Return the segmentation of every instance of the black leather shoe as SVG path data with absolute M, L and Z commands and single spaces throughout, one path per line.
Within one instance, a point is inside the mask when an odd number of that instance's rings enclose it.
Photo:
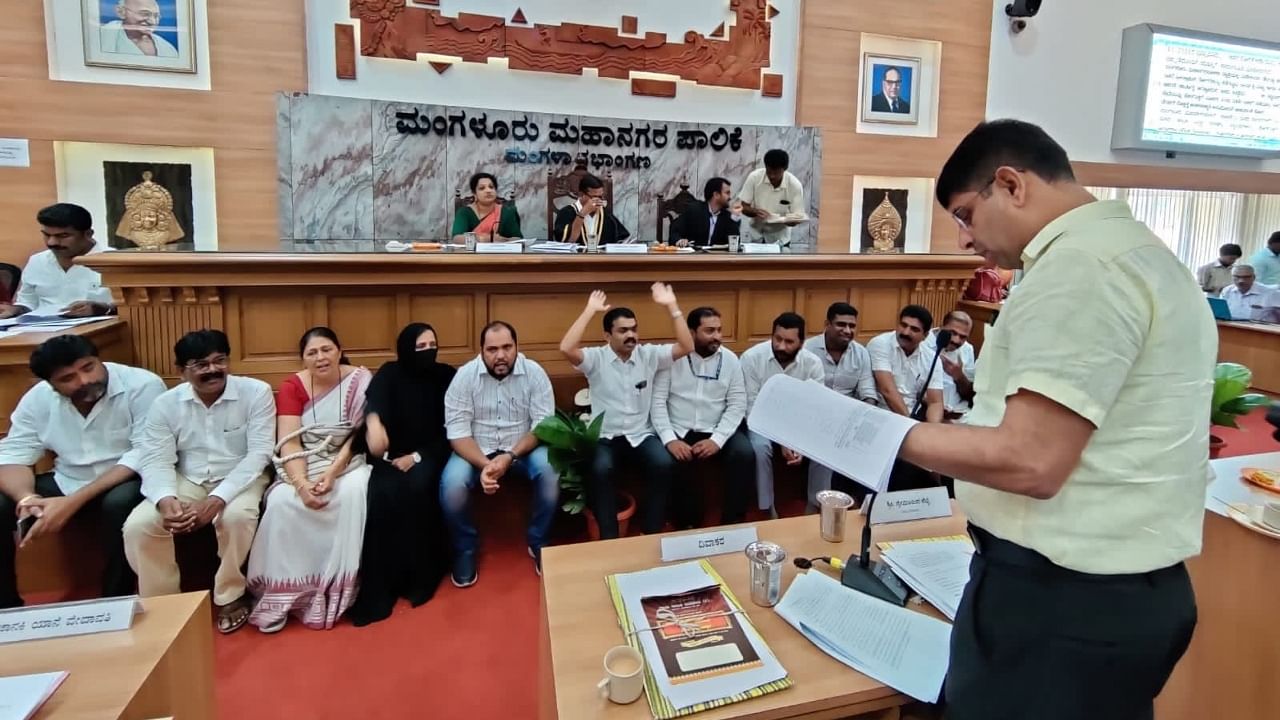
M 475 553 L 460 553 L 455 559 L 451 575 L 451 580 L 456 587 L 463 588 L 471 586 L 477 582 L 478 574 Z

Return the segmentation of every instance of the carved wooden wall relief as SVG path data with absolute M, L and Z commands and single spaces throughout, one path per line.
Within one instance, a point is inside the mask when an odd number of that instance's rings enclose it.
M 580 75 L 585 68 L 595 68 L 601 77 L 627 80 L 632 71 L 670 74 L 702 85 L 762 90 L 762 70 L 770 65 L 771 19 L 780 12 L 765 0 L 728 0 L 735 24 L 722 23 L 708 34 L 691 29 L 678 41 L 669 41 L 666 34 L 649 32 L 635 37 L 636 18 L 624 16 L 621 28 L 571 23 L 527 25 L 519 11 L 511 21 L 501 17 L 462 12 L 451 18 L 434 9 L 407 5 L 405 0 L 351 0 L 351 17 L 361 21 L 361 55 L 414 61 L 419 53 L 458 56 L 465 62 L 485 63 L 490 58 L 507 58 L 510 69 Z M 780 94 L 781 76 L 763 88 L 771 98 Z M 440 73 L 445 70 L 432 63 Z

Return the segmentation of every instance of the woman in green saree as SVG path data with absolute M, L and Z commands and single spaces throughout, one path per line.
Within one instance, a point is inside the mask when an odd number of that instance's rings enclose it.
M 463 234 L 470 232 L 476 233 L 479 242 L 487 242 L 521 238 L 520 219 L 514 202 L 498 203 L 497 179 L 491 174 L 482 172 L 472 175 L 469 183 L 473 198 L 472 203 L 456 210 L 452 230 L 453 242 L 458 243 L 463 242 Z

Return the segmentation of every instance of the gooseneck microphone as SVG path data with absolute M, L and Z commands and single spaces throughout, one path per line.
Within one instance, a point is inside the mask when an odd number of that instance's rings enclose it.
M 931 363 L 930 369 L 924 383 L 918 391 L 915 404 L 909 416 L 919 421 L 925 421 L 925 417 L 921 415 L 921 410 L 925 408 L 924 399 L 941 354 L 951 342 L 952 332 L 946 329 L 940 329 L 936 335 L 935 354 Z

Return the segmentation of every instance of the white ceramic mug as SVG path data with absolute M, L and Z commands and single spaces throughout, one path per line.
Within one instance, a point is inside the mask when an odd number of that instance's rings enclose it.
M 606 675 L 597 685 L 600 695 L 615 703 L 626 704 L 633 702 L 639 698 L 644 688 L 644 661 L 640 652 L 629 646 L 616 646 L 605 653 L 603 665 Z
M 1261 519 L 1263 524 L 1275 530 L 1280 531 L 1280 501 L 1272 500 L 1266 502 L 1262 507 Z

